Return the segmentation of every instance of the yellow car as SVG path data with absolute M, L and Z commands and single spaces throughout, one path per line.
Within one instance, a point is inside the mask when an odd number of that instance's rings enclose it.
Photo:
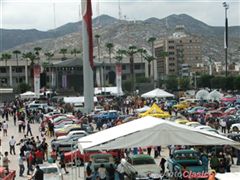
M 183 101 L 173 106 L 173 108 L 177 108 L 175 109 L 180 110 L 185 109 L 189 107 L 189 102 L 185 101 Z
M 57 137 L 62 136 L 67 134 L 71 131 L 78 130 L 82 130 L 81 126 L 77 124 L 73 124 L 66 126 L 66 127 L 55 130 L 55 136 Z
M 185 119 L 178 119 L 174 121 L 175 123 L 180 124 L 184 124 L 189 123 L 189 121 Z
M 187 123 L 186 124 L 186 125 L 192 127 L 196 127 L 202 125 L 198 122 L 189 122 Z

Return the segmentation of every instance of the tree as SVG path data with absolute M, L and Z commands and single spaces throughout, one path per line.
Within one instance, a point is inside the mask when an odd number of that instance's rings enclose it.
M 71 52 L 72 55 L 73 53 L 75 58 L 76 57 L 78 53 L 79 55 L 81 52 L 81 50 L 74 48 Z
M 17 63 L 16 73 L 17 72 L 19 72 L 19 62 L 18 55 L 21 54 L 21 51 L 17 50 L 15 50 L 11 53 L 15 54 L 16 59 Z M 17 75 L 17 77 L 17 82 L 20 83 L 18 82 L 19 78 Z
M 148 54 L 146 54 L 145 53 L 144 58 L 148 63 L 148 77 L 150 77 L 151 73 L 151 63 L 155 58 L 152 56 Z
M 1 56 L 1 60 L 6 62 L 5 63 L 6 69 L 7 67 L 7 61 L 11 59 L 12 55 L 11 57 L 11 54 L 7 53 L 3 53 Z
M 134 92 L 135 88 L 135 79 L 134 64 L 134 56 L 138 51 L 136 46 L 129 46 L 128 51 L 127 49 L 126 53 L 129 57 L 130 64 L 130 68 L 131 82 L 132 82 L 131 85 L 132 92 Z
M 234 78 L 234 83 L 233 81 L 234 87 L 234 89 L 240 90 L 240 76 L 238 76 Z
M 113 58 L 116 59 L 117 63 L 121 63 L 123 58 L 123 55 L 126 55 L 126 50 L 124 50 L 120 49 L 116 51 L 116 56 Z
M 176 76 L 168 76 L 165 82 L 166 86 L 166 88 L 172 90 L 173 91 L 177 90 L 178 86 L 178 80 Z
M 190 85 L 190 79 L 187 77 L 183 77 L 179 79 L 179 86 L 181 90 L 185 90 L 184 91 L 189 89 Z
M 36 58 L 36 55 L 35 54 L 31 52 L 26 52 L 28 53 L 23 53 L 23 58 L 25 58 L 28 62 L 28 58 L 31 62 L 30 65 L 30 74 L 32 85 L 33 88 L 34 86 L 34 80 L 33 82 L 34 76 L 34 66 Z
M 59 50 L 61 51 L 59 53 L 63 55 L 62 60 L 66 60 L 67 58 L 66 57 L 67 49 L 63 48 Z
M 224 77 L 225 81 L 225 87 L 224 85 L 223 89 L 228 90 L 234 90 L 234 77 L 232 76 L 226 76 L 228 77 Z
M 143 62 L 143 58 L 146 53 L 147 53 L 146 49 L 142 48 L 139 48 L 138 51 L 138 53 L 140 53 L 141 62 Z
M 44 54 L 47 58 L 48 63 L 49 65 L 52 58 L 54 55 L 54 53 L 48 52 L 44 53 Z
M 40 53 L 39 52 L 43 49 L 40 47 L 34 47 L 35 54 L 36 56 L 37 61 L 38 59 L 38 63 L 39 65 L 40 57 Z
M 213 77 L 213 76 L 206 74 L 205 74 L 201 76 L 200 77 L 198 80 L 198 87 L 202 88 L 206 88 L 207 87 L 211 89 L 211 80 Z
M 211 80 L 211 87 L 215 89 L 225 89 L 225 83 L 226 85 L 225 78 L 223 77 L 218 76 L 220 77 L 213 77 Z
M 29 84 L 24 83 L 20 83 L 17 88 L 17 92 L 19 93 L 23 93 L 27 91 L 31 90 L 31 86 L 29 86 Z
M 113 47 L 114 47 L 113 43 L 106 43 L 106 45 L 105 45 L 108 51 L 109 57 L 109 61 L 111 64 L 111 55 L 113 51 Z

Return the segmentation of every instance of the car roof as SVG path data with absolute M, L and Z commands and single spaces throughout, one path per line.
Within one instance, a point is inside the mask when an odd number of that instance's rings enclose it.
M 152 157 L 146 154 L 138 154 L 140 155 L 136 155 L 130 156 L 130 159 L 134 160 L 141 159 L 151 159 L 149 158 L 154 159 Z

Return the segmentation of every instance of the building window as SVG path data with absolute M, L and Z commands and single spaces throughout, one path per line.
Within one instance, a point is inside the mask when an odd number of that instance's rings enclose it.
M 191 43 L 192 43 L 192 40 L 188 41 Z
M 169 46 L 169 49 L 174 49 L 174 46 Z
M 106 66 L 106 70 L 110 70 L 110 66 Z
M 175 54 L 172 50 L 171 52 L 170 50 L 169 55 L 174 55 Z
M 174 41 L 173 40 L 169 40 L 168 43 L 174 43 Z
M 2 73 L 6 73 L 7 71 L 7 69 L 5 68 L 0 68 L 0 72 Z
M 18 73 L 22 73 L 23 72 L 23 68 L 19 67 L 16 67 L 16 72 Z
M 175 58 L 173 57 L 169 57 L 169 60 L 175 60 Z
M 126 65 L 122 65 L 122 69 L 125 70 L 126 70 Z
M 134 69 L 138 70 L 141 69 L 141 65 L 139 64 L 135 64 L 134 67 Z
M 180 40 L 179 43 L 182 43 L 182 40 Z
M 172 63 L 169 63 L 170 66 L 174 66 L 176 64 Z

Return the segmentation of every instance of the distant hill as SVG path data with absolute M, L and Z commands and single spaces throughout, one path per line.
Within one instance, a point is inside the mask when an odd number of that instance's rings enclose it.
M 218 27 L 210 26 L 188 15 L 184 14 L 176 15 L 174 14 L 167 17 L 160 19 L 154 17 L 141 21 L 131 21 L 119 20 L 107 15 L 102 15 L 94 19 L 93 20 L 94 34 L 98 34 L 101 35 L 101 39 L 102 49 L 105 49 L 103 45 L 107 42 L 113 42 L 116 48 L 125 48 L 130 44 L 149 49 L 149 45 L 147 42 L 148 37 L 154 36 L 158 39 L 168 36 L 174 32 L 176 25 L 184 25 L 187 33 L 202 37 L 203 45 L 202 49 L 205 56 L 209 54 L 213 55 L 213 59 L 217 61 L 224 59 L 223 42 L 224 27 Z M 52 30 L 46 31 L 39 31 L 34 29 L 28 30 L 9 30 L 3 29 L 0 38 L 3 42 L 0 51 L 18 49 L 22 51 L 29 51 L 33 49 L 33 47 L 39 46 L 43 48 L 43 50 L 51 50 L 56 52 L 63 48 L 71 49 L 72 48 L 81 47 L 81 29 L 82 25 L 81 22 L 69 23 Z M 233 27 L 229 27 L 229 51 L 231 54 L 233 60 L 235 56 L 239 60 L 238 51 L 240 44 L 240 26 L 235 26 Z

